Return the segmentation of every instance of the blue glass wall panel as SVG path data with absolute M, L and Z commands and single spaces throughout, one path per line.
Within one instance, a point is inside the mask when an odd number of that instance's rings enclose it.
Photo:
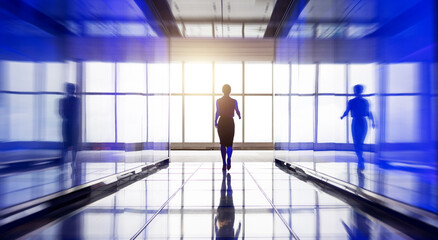
M 304 7 L 285 24 L 290 26 L 276 42 L 276 65 L 291 65 L 291 78 L 278 78 L 273 85 L 292 86 L 289 92 L 274 90 L 274 119 L 282 116 L 287 112 L 291 114 L 287 121 L 276 121 L 274 128 L 275 154 L 277 159 L 284 160 L 310 170 L 352 183 L 387 197 L 434 212 L 438 212 L 436 172 L 437 168 L 436 143 L 437 132 L 436 107 L 436 24 L 437 20 L 435 0 L 405 1 L 368 1 L 324 2 L 303 0 Z M 341 119 L 350 101 L 356 98 L 354 87 L 359 84 L 363 86 L 363 92 L 359 97 L 366 106 L 366 114 L 348 113 Z M 359 174 L 366 177 L 364 184 L 358 181 Z M 284 104 L 284 98 L 289 98 L 291 104 Z M 352 106 L 354 113 L 362 108 Z M 316 66 L 312 70 L 307 66 Z
M 28 0 L 18 3 L 3 0 L 0 6 L 0 116 L 0 202 L 0 209 L 10 206 L 143 165 L 168 158 L 169 154 L 169 69 L 168 41 L 163 35 L 147 5 L 141 1 L 40 1 Z M 74 93 L 67 94 L 67 83 L 75 87 Z M 69 96 L 73 101 L 65 100 Z

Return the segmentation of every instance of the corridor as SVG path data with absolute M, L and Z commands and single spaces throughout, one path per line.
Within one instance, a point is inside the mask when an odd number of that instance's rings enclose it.
M 234 237 L 240 239 L 322 239 L 368 239 L 404 239 L 404 236 L 387 228 L 376 219 L 358 211 L 337 198 L 326 193 L 312 185 L 284 172 L 271 162 L 235 162 L 229 172 L 223 174 L 221 162 L 202 162 L 194 156 L 195 162 L 173 162 L 166 168 L 113 194 L 90 205 L 44 229 L 27 235 L 31 239 L 203 239 L 221 237 Z

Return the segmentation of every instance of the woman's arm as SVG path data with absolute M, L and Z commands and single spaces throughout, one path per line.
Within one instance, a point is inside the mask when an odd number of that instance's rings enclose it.
M 215 127 L 217 127 L 218 126 L 218 122 L 217 122 L 220 115 L 220 112 L 217 101 L 216 102 L 216 107 L 215 122 Z
M 58 105 L 58 112 L 61 117 L 64 118 L 64 114 L 63 103 L 64 99 L 63 98 L 59 100 Z
M 235 110 L 239 118 L 240 119 L 241 119 L 241 115 L 238 107 L 238 103 L 236 99 L 235 102 Z
M 372 128 L 375 128 L 375 123 L 373 115 L 371 111 L 369 112 L 369 116 L 368 116 L 371 121 L 372 125 Z
M 350 110 L 350 102 L 347 103 L 347 108 L 344 113 L 341 117 L 341 120 L 348 115 L 348 114 Z

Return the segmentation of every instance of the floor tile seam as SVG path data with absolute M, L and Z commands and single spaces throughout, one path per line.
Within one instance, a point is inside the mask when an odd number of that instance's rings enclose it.
M 269 203 L 274 211 L 284 224 L 289 231 L 293 237 L 293 238 L 298 240 L 300 239 L 298 236 L 287 223 L 283 216 L 282 215 L 275 206 L 271 200 L 263 190 L 251 173 L 244 163 L 243 165 L 245 169 L 248 173 L 259 189 L 265 198 Z
M 139 229 L 135 235 L 130 238 L 132 240 L 136 239 L 146 228 L 155 218 L 169 203 L 181 190 L 191 179 L 198 171 L 203 165 L 203 163 L 201 163 L 198 167 L 187 179 L 171 196 L 167 199 L 150 219 Z

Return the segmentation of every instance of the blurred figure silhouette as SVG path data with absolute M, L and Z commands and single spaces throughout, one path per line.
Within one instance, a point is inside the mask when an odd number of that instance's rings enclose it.
M 215 117 L 215 126 L 217 127 L 220 140 L 221 148 L 221 154 L 223 162 L 223 166 L 222 170 L 225 171 L 226 169 L 230 170 L 231 166 L 231 159 L 233 148 L 234 131 L 235 127 L 233 118 L 234 116 L 234 112 L 236 112 L 240 120 L 241 119 L 240 110 L 239 112 L 238 104 L 236 100 L 230 97 L 231 88 L 229 84 L 225 84 L 222 89 L 224 96 L 218 99 L 216 103 L 216 109 L 217 109 Z M 228 154 L 227 161 L 226 163 L 225 159 Z
M 63 147 L 62 152 L 62 158 L 64 163 L 67 158 L 67 153 L 71 148 L 72 154 L 72 164 L 74 164 L 77 152 L 78 139 L 79 135 L 79 115 L 80 107 L 79 98 L 75 96 L 76 92 L 76 88 L 75 84 L 69 83 L 65 84 L 67 96 L 60 100 L 59 105 L 59 113 L 63 120 L 62 123 Z
M 233 202 L 233 197 L 232 193 L 233 193 L 231 186 L 231 175 L 223 173 L 223 177 L 221 189 L 221 196 L 219 205 L 217 211 L 217 215 L 215 218 L 215 227 L 216 239 L 238 239 L 240 232 L 241 226 L 240 222 L 236 232 L 234 232 L 235 210 Z
M 351 128 L 355 151 L 358 159 L 358 170 L 364 170 L 363 146 L 365 138 L 367 133 L 368 127 L 366 117 L 367 117 L 371 120 L 373 129 L 375 126 L 374 119 L 372 114 L 369 109 L 369 104 L 367 100 L 363 98 L 362 94 L 365 87 L 359 84 L 354 86 L 354 90 L 355 98 L 348 101 L 347 109 L 346 110 L 341 118 L 342 120 L 351 110 L 352 123 Z

